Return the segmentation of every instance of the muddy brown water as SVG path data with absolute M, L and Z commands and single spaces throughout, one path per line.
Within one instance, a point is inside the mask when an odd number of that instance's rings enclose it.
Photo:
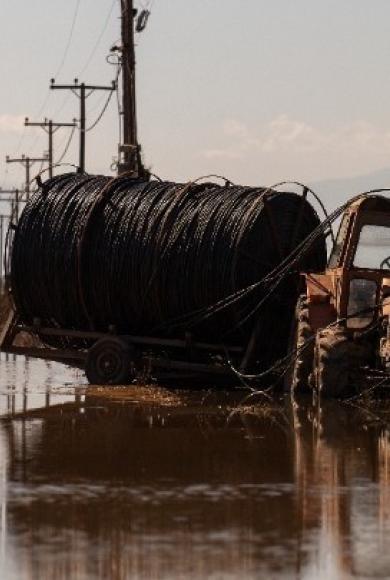
M 390 444 L 385 415 L 350 405 L 333 404 L 312 406 L 309 402 L 294 404 L 287 398 L 276 402 L 257 397 L 245 402 L 246 393 L 175 390 L 153 387 L 99 388 L 86 386 L 83 374 L 57 364 L 0 356 L 0 579 L 167 579 L 294 578 L 301 579 L 390 578 Z

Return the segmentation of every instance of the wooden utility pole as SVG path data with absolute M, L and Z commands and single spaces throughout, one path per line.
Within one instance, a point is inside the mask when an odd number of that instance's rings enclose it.
M 0 293 L 4 289 L 4 285 L 3 275 L 5 272 L 5 261 L 6 237 L 6 233 L 8 229 L 9 224 L 11 220 L 11 216 L 9 214 L 5 214 L 1 213 L 0 216 Z
M 65 127 L 76 127 L 76 120 L 74 119 L 72 123 L 57 123 L 52 121 L 45 118 L 43 122 L 30 122 L 28 117 L 25 117 L 25 126 L 36 127 L 41 127 L 48 135 L 48 151 L 49 173 L 49 178 L 53 177 L 54 154 L 53 139 L 54 133 L 59 129 Z
M 80 121 L 79 119 L 80 137 L 79 166 L 80 171 L 85 171 L 85 151 L 86 129 L 86 100 L 95 90 L 112 91 L 116 90 L 116 82 L 113 80 L 111 86 L 101 86 L 87 85 L 84 83 L 79 83 L 78 79 L 75 79 L 73 85 L 57 85 L 54 79 L 51 79 L 51 84 L 50 88 L 54 90 L 70 90 L 80 99 Z
M 25 169 L 26 174 L 25 183 L 25 191 L 27 195 L 27 199 L 29 198 L 30 188 L 31 174 L 30 176 L 31 171 L 31 167 L 36 163 L 40 162 L 42 163 L 48 161 L 48 157 L 47 156 L 40 158 L 32 158 L 28 156 L 22 155 L 21 158 L 10 158 L 7 154 L 6 159 L 6 163 L 19 163 L 23 165 Z
M 12 210 L 11 211 L 11 217 L 14 218 L 15 216 L 15 222 L 17 223 L 19 218 L 19 214 L 20 202 L 24 201 L 22 198 L 21 192 L 17 189 L 6 190 L 4 189 L 0 189 L 0 202 L 7 203 L 11 206 Z M 2 197 L 3 195 L 8 197 Z
M 9 217 L 3 214 L 0 214 L 0 279 L 2 278 L 3 272 L 3 256 L 4 250 L 3 246 L 4 242 L 4 222 Z M 2 287 L 0 287 L 0 292 L 2 289 Z
M 135 76 L 135 54 L 134 41 L 135 19 L 137 15 L 137 11 L 134 7 L 133 0 L 121 0 L 122 38 L 121 54 L 122 74 L 123 130 L 123 142 L 119 145 L 120 158 L 118 166 L 118 173 L 133 172 L 137 176 L 140 171 L 140 154 L 137 133 L 136 99 Z

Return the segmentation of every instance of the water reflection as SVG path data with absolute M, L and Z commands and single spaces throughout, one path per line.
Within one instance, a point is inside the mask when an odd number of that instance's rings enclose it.
M 380 422 L 368 422 L 359 410 L 335 404 L 318 407 L 308 405 L 297 406 L 286 401 L 237 408 L 242 394 L 171 391 L 156 388 L 96 389 L 77 384 L 79 377 L 65 370 L 65 387 L 59 388 L 60 367 L 37 367 L 33 378 L 27 376 L 26 383 L 1 384 L 1 397 L 7 400 L 0 431 L 1 533 L 0 545 L 3 573 L 0 578 L 237 578 L 313 578 L 390 577 L 389 433 Z M 27 397 L 26 405 L 13 403 L 12 398 L 24 393 Z M 38 404 L 37 396 L 51 395 Z

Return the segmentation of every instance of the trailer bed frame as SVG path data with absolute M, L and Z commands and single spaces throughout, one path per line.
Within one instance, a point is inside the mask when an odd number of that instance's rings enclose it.
M 21 323 L 15 310 L 11 310 L 0 336 L 0 351 L 11 354 L 55 361 L 85 369 L 91 348 L 57 348 L 40 344 L 36 346 L 22 346 L 14 344 L 16 337 L 22 332 L 39 339 L 43 337 L 73 338 L 87 341 L 92 344 L 116 337 L 129 343 L 144 353 L 140 360 L 158 374 L 166 372 L 174 378 L 178 372 L 182 378 L 184 373 L 189 373 L 192 378 L 196 375 L 215 377 L 233 377 L 234 373 L 227 361 L 227 353 L 242 361 L 248 359 L 248 349 L 254 348 L 251 339 L 247 349 L 237 346 L 227 346 L 220 344 L 194 341 L 190 333 L 186 333 L 185 339 L 116 334 L 115 330 L 106 333 L 100 332 L 58 328 L 42 326 L 37 319 L 31 327 Z M 162 349 L 174 349 L 186 355 L 183 359 L 170 358 L 162 354 Z M 215 357 L 215 361 L 211 364 L 197 361 L 197 353 L 208 354 Z

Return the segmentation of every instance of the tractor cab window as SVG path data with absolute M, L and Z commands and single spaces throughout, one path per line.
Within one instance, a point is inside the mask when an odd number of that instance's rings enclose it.
M 344 215 L 340 225 L 336 239 L 329 259 L 328 268 L 335 268 L 339 266 L 342 256 L 349 226 L 350 222 L 350 215 L 346 213 Z
M 373 320 L 375 315 L 375 308 L 377 300 L 377 285 L 375 281 L 366 279 L 362 279 L 352 279 L 350 283 L 348 309 L 348 317 L 347 324 L 349 328 L 358 329 L 366 328 Z
M 385 269 L 390 270 L 390 225 L 382 225 L 364 224 L 361 229 L 354 260 L 354 267 L 361 269 Z

